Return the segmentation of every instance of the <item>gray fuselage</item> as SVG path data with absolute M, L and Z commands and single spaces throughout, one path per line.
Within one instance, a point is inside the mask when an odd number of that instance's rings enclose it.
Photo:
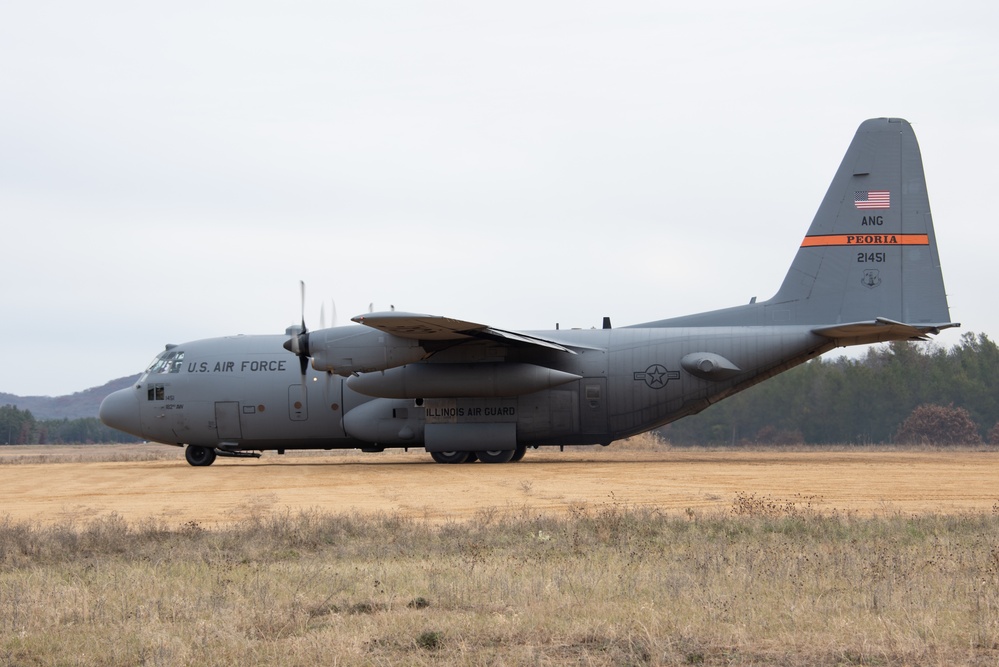
M 535 348 L 522 349 L 480 342 L 442 349 L 420 363 L 369 375 L 405 374 L 409 368 L 441 368 L 443 381 L 392 382 L 386 398 L 354 392 L 349 378 L 309 369 L 303 383 L 297 358 L 282 347 L 286 336 L 239 336 L 198 341 L 170 348 L 157 361 L 170 355 L 169 363 L 154 363 L 134 387 L 116 393 L 102 409 L 102 418 L 122 429 L 154 442 L 240 449 L 425 447 L 426 425 L 441 425 L 474 439 L 490 429 L 479 425 L 509 424 L 518 446 L 603 444 L 649 430 L 698 411 L 743 386 L 748 386 L 791 364 L 800 363 L 830 348 L 830 341 L 803 327 L 634 328 L 536 332 L 575 350 L 575 354 Z M 487 368 L 541 368 L 561 371 L 557 386 L 519 394 L 534 378 L 457 386 L 448 394 L 448 377 L 464 364 L 483 377 Z M 730 362 L 729 368 L 718 368 L 718 358 Z

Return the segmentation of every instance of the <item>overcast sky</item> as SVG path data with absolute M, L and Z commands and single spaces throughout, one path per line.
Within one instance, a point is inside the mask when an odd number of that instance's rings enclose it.
M 3 231 L 0 312 L 0 392 L 61 396 L 141 371 L 166 343 L 237 333 L 281 333 L 299 318 L 299 279 L 308 283 L 306 321 L 317 327 L 321 302 L 335 301 L 339 324 L 373 307 L 446 315 L 514 330 L 598 326 L 605 315 L 617 326 L 744 303 L 774 294 L 858 125 L 866 118 L 898 115 L 913 123 L 922 151 L 952 317 L 965 325 L 936 339 L 948 348 L 967 330 L 999 338 L 995 272 L 999 233 L 988 197 L 998 177 L 999 5 L 994 2 L 712 2 L 532 2 L 21 2 L 0 4 L 0 221 Z

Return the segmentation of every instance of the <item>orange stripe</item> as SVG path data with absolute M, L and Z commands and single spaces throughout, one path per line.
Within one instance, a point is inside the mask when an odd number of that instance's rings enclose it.
M 848 235 L 834 235 L 806 236 L 800 247 L 837 246 L 904 245 L 929 245 L 928 234 L 850 234 Z

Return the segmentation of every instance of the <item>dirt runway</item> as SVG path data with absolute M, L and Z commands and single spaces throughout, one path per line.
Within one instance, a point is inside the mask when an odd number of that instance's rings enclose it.
M 0 516 L 48 525 L 66 521 L 85 521 L 115 512 L 130 521 L 157 517 L 172 526 L 194 521 L 206 528 L 236 522 L 248 516 L 311 509 L 329 512 L 393 512 L 437 522 L 469 520 L 484 509 L 568 512 L 574 507 L 653 506 L 669 512 L 726 511 L 739 494 L 806 504 L 823 512 L 854 511 L 863 514 L 992 512 L 999 503 L 999 453 L 975 451 L 884 452 L 633 451 L 598 448 L 582 451 L 532 451 L 518 464 L 435 465 L 425 453 L 344 454 L 324 453 L 278 456 L 272 452 L 257 460 L 220 459 L 210 468 L 189 467 L 179 450 L 144 444 L 167 458 L 160 460 L 92 460 L 94 447 L 44 449 L 52 454 L 38 457 L 39 447 L 0 448 Z M 101 451 L 118 451 L 109 445 Z

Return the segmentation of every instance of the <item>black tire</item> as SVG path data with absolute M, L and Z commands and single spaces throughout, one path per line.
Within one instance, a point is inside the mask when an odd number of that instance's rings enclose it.
M 468 457 L 466 461 L 468 463 L 473 463 L 477 461 L 478 459 L 477 454 L 474 452 L 468 452 Z
M 519 461 L 525 457 L 526 451 L 526 446 L 517 446 L 517 447 L 512 458 L 511 457 L 511 462 L 515 462 Z
M 216 459 L 216 453 L 214 448 L 208 447 L 189 445 L 186 449 L 185 456 L 188 463 L 193 466 L 199 467 L 212 465 Z
M 480 461 L 484 463 L 507 463 L 512 460 L 517 450 L 495 450 L 491 451 L 481 451 L 476 453 Z
M 469 452 L 453 451 L 446 452 L 431 452 L 432 458 L 438 463 L 452 464 L 463 463 L 467 461 L 469 457 Z

